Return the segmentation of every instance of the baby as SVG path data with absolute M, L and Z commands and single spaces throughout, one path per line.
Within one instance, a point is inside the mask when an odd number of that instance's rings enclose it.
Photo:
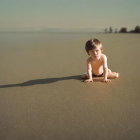
M 87 41 L 85 45 L 86 52 L 88 53 L 89 57 L 87 60 L 87 74 L 80 76 L 84 79 L 87 79 L 83 81 L 88 82 L 93 82 L 93 77 L 102 77 L 103 75 L 104 79 L 104 82 L 108 82 L 112 81 L 110 79 L 114 78 L 118 78 L 119 77 L 119 73 L 113 72 L 109 69 L 108 68 L 107 61 L 107 57 L 106 55 L 101 52 L 103 52 L 103 48 L 101 42 L 97 39 L 91 39 Z

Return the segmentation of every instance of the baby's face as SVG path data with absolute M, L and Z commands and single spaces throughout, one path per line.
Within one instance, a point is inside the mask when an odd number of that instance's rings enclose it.
M 101 49 L 100 48 L 96 48 L 94 49 L 93 49 L 89 51 L 89 55 L 94 59 L 100 59 L 101 55 Z

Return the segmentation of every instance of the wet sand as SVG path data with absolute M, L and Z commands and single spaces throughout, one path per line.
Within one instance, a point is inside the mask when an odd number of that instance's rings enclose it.
M 0 139 L 3 140 L 139 140 L 140 136 L 139 132 L 140 128 L 140 108 L 140 75 L 139 71 L 140 67 L 139 59 L 140 49 L 139 42 L 140 38 L 140 34 L 102 34 L 58 33 L 0 33 Z M 86 63 L 87 55 L 84 49 L 85 42 L 92 37 L 96 37 L 102 41 L 104 48 L 104 52 L 108 58 L 108 64 L 110 69 L 120 73 L 120 78 L 114 80 L 110 83 L 104 83 L 97 79 L 92 83 L 85 83 L 78 77 L 86 71 Z

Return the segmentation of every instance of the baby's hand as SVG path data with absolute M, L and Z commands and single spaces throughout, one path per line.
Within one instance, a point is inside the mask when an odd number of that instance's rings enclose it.
M 107 82 L 111 82 L 111 80 L 109 79 L 104 79 L 104 82 L 109 83 Z
M 93 82 L 93 79 L 86 79 L 88 80 L 84 80 L 84 82 Z

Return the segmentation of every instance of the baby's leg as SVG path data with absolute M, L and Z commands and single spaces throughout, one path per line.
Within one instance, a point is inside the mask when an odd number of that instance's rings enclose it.
M 108 74 L 108 78 L 113 79 L 118 78 L 119 77 L 119 73 L 115 72 L 112 72 L 109 68 Z

